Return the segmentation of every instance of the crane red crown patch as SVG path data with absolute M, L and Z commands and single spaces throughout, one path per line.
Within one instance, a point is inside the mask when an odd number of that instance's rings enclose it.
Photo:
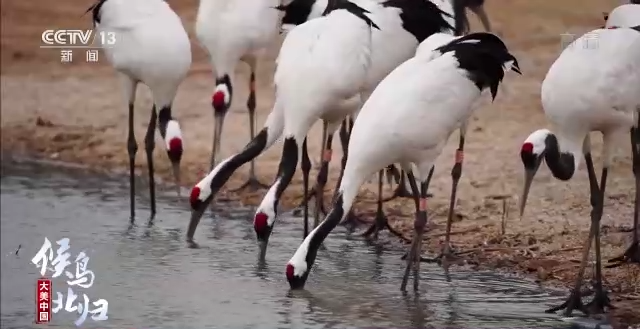
M 221 90 L 219 90 L 212 95 L 212 102 L 213 106 L 217 108 L 221 108 L 225 106 L 225 93 Z
M 201 190 L 198 186 L 194 186 L 196 187 L 193 187 L 190 194 L 190 198 L 189 198 L 192 209 L 196 209 L 195 208 L 200 200 L 199 199 L 200 194 Z
M 262 212 L 259 212 L 255 215 L 254 220 L 254 230 L 257 232 L 261 232 L 265 230 L 268 225 L 268 215 Z
M 293 279 L 294 275 L 294 266 L 291 264 L 287 264 L 286 269 L 286 275 L 288 280 L 289 280 Z

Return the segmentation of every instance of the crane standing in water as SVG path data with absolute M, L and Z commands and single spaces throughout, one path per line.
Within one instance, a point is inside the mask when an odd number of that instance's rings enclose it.
M 318 249 L 326 237 L 338 224 L 352 206 L 359 189 L 368 177 L 392 163 L 400 163 L 409 176 L 416 209 L 413 240 L 408 255 L 401 290 L 406 289 L 410 269 L 413 265 L 414 289 L 418 290 L 420 255 L 423 231 L 427 220 L 427 190 L 434 162 L 440 154 L 450 135 L 468 120 L 474 109 L 474 104 L 481 96 L 483 90 L 489 89 L 494 98 L 507 69 L 520 73 L 517 61 L 498 37 L 488 33 L 473 33 L 465 36 L 456 38 L 432 51 L 418 51 L 414 57 L 403 63 L 383 79 L 362 108 L 354 125 L 349 146 L 350 152 L 342 181 L 333 208 L 323 222 L 306 237 L 286 266 L 286 276 L 292 290 L 303 288 L 316 258 Z M 431 43 L 432 38 L 443 39 L 441 33 L 431 35 L 425 42 Z M 412 172 L 412 163 L 417 169 L 417 173 Z M 419 189 L 416 183 L 416 173 L 420 185 Z M 454 211 L 450 205 L 449 214 Z M 444 35 L 451 40 L 451 36 Z

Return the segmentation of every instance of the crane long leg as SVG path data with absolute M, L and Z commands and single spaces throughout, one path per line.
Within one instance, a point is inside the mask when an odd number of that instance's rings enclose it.
M 129 160 L 130 182 L 130 223 L 134 224 L 135 218 L 135 158 L 138 150 L 138 146 L 135 138 L 134 119 L 134 106 L 136 94 L 137 81 L 133 80 L 128 76 L 122 73 L 121 78 L 123 83 L 125 95 L 128 102 L 128 126 L 127 149 Z
M 403 236 L 389 225 L 387 216 L 385 214 L 383 208 L 382 192 L 383 188 L 384 176 L 385 173 L 384 170 L 380 170 L 378 174 L 378 198 L 375 222 L 361 235 L 369 238 L 372 234 L 372 240 L 378 240 L 378 233 L 382 230 L 386 228 L 393 234 L 403 239 Z
M 488 16 L 485 10 L 483 5 L 478 5 L 480 6 L 475 6 L 469 7 L 478 17 L 480 19 L 483 26 L 487 32 L 492 32 L 490 21 Z
M 445 259 L 448 259 L 453 257 L 450 244 L 450 235 L 454 212 L 458 185 L 462 171 L 462 165 L 464 157 L 464 148 L 466 128 L 461 128 L 460 133 L 459 146 L 456 152 L 455 163 L 451 171 L 452 182 L 452 186 L 449 207 L 446 228 L 445 240 L 442 251 L 436 258 L 428 260 L 430 262 L 441 262 Z
M 301 167 L 303 175 L 303 190 L 304 198 L 306 198 L 309 191 L 309 173 L 311 169 L 311 164 L 308 153 L 307 144 L 307 139 L 306 136 L 302 145 Z M 309 232 L 309 217 L 308 204 L 305 203 L 304 208 L 304 238 L 306 238 Z
M 324 120 L 323 122 L 322 141 L 321 145 L 322 147 L 319 157 L 319 158 L 321 162 L 324 157 L 325 153 L 324 154 L 324 149 L 325 141 L 326 141 L 328 137 L 327 135 L 328 133 L 326 124 L 327 124 Z
M 419 270 L 420 256 L 423 232 L 427 222 L 426 195 L 428 187 L 428 182 L 422 182 L 420 190 L 419 190 L 414 176 L 412 172 L 408 172 L 409 183 L 413 193 L 416 210 L 416 215 L 414 223 L 414 235 L 407 259 L 406 257 L 407 262 L 401 286 L 401 291 L 406 291 L 406 286 L 408 281 L 409 271 L 413 264 L 414 286 L 414 290 L 417 291 L 419 283 Z
M 134 127 L 134 105 L 132 101 L 128 105 L 129 114 L 128 127 L 128 132 L 127 147 L 129 158 L 130 180 L 130 220 L 132 224 L 135 219 L 135 158 L 138 148 L 137 143 L 135 138 Z
M 247 101 L 247 105 L 249 116 L 250 136 L 250 140 L 253 140 L 255 137 L 256 125 L 256 118 L 255 114 L 256 106 L 255 79 L 255 72 L 253 66 L 252 68 L 249 84 L 249 96 Z M 236 192 L 248 188 L 255 191 L 256 190 L 269 188 L 269 185 L 264 184 L 259 181 L 255 173 L 255 159 L 250 160 L 250 171 L 248 180 L 238 188 L 231 190 L 231 192 Z
M 317 177 L 316 181 L 316 185 L 307 196 L 307 197 L 302 200 L 298 206 L 294 209 L 293 214 L 297 216 L 300 212 L 300 209 L 314 197 L 315 197 L 318 189 L 318 183 L 321 178 L 320 176 L 323 170 L 320 170 Z M 325 153 L 325 142 L 327 139 L 327 130 L 326 123 L 323 122 L 323 129 L 320 156 L 321 163 L 319 168 L 322 169 L 322 163 Z M 323 216 L 328 214 L 323 204 L 321 202 L 320 210 L 323 214 Z M 325 173 L 325 181 L 325 185 L 327 179 Z M 331 143 L 329 143 L 329 150 L 331 147 Z M 330 136 L 332 140 L 333 135 Z
M 393 164 L 385 168 L 388 176 L 389 184 L 391 184 L 391 175 L 395 179 L 397 184 L 396 188 L 391 196 L 382 200 L 383 204 L 397 198 L 412 198 L 411 193 L 407 190 L 406 185 L 406 172 L 403 170 L 398 171 Z M 433 197 L 432 193 L 428 193 L 427 196 L 429 198 Z M 378 198 L 382 198 L 381 194 Z
M 339 134 L 341 145 L 343 152 L 343 156 L 341 160 L 341 168 L 338 180 L 337 180 L 332 199 L 332 203 L 335 201 L 338 191 L 340 185 L 343 178 L 344 172 L 348 158 L 348 147 L 350 135 L 354 124 L 353 120 L 349 116 L 343 120 L 339 132 Z M 358 224 L 363 222 L 354 212 L 352 206 L 348 212 L 345 219 L 340 223 L 347 227 L 349 231 L 353 231 Z
M 590 153 L 585 153 L 585 160 L 588 172 L 590 187 L 590 202 L 592 206 L 590 231 L 588 237 L 583 246 L 581 263 L 576 278 L 574 288 L 565 302 L 558 306 L 547 310 L 546 313 L 552 313 L 565 308 L 565 316 L 570 316 L 573 310 L 576 309 L 586 314 L 587 311 L 581 300 L 581 287 L 584 274 L 592 241 L 598 230 L 597 225 L 599 225 L 598 212 L 600 207 L 598 205 L 599 201 L 603 199 L 602 194 L 599 187 L 594 168 L 592 158 Z M 603 178 L 606 178 L 606 168 L 603 168 Z
M 333 134 L 329 134 L 327 137 L 327 130 L 328 126 L 327 122 L 323 122 L 323 136 L 326 136 L 326 143 L 323 137 L 323 153 L 320 171 L 317 176 L 317 181 L 315 186 L 315 190 L 316 206 L 314 212 L 314 228 L 318 226 L 319 222 L 319 214 L 321 210 L 325 214 L 327 213 L 324 209 L 324 188 L 326 184 L 328 177 L 328 167 L 332 157 L 332 150 Z
M 339 135 L 342 151 L 343 149 L 343 155 L 341 161 L 341 167 L 339 177 L 336 183 L 332 199 L 332 203 L 334 202 L 342 179 L 343 177 L 346 164 L 348 157 L 349 129 L 348 124 L 348 119 L 345 118 L 343 121 L 339 130 Z
M 392 182 L 395 180 L 396 184 L 400 183 L 401 176 L 401 172 L 398 170 L 394 164 L 391 164 L 384 169 L 386 175 L 387 181 L 387 183 L 391 186 Z
M 400 170 L 400 180 L 396 188 L 391 196 L 387 198 L 382 200 L 382 202 L 387 202 L 393 200 L 397 198 L 411 198 L 414 196 L 407 190 L 406 185 L 406 178 L 407 174 L 404 170 Z
M 340 138 L 340 147 L 342 147 L 342 159 L 340 162 L 340 174 L 336 183 L 336 187 L 333 191 L 333 197 L 330 202 L 333 202 L 338 194 L 338 188 L 340 187 L 340 183 L 344 174 L 344 169 L 347 164 L 348 155 L 349 151 L 349 132 L 351 131 L 349 119 L 345 118 L 340 126 L 340 131 L 339 129 L 338 135 Z
M 632 162 L 636 193 L 635 197 L 634 212 L 633 237 L 631 245 L 629 247 L 622 255 L 609 260 L 608 263 L 614 263 L 605 267 L 610 268 L 615 268 L 627 263 L 633 263 L 640 264 L 640 244 L 639 240 L 640 230 L 639 224 L 640 204 L 640 133 L 640 128 L 632 128 L 630 133 L 632 150 Z
M 430 186 L 430 182 L 432 178 L 434 172 L 435 166 L 432 166 L 430 170 L 426 181 L 424 182 L 426 191 L 425 192 L 425 198 L 430 198 L 430 194 L 428 192 L 428 187 Z M 429 262 L 429 259 L 421 256 L 419 258 L 421 262 Z M 401 258 L 402 260 L 406 260 L 410 252 L 406 252 Z
M 604 200 L 608 169 L 606 166 L 602 170 L 602 174 L 600 182 L 600 192 L 599 199 L 597 203 L 598 210 L 596 213 L 597 215 L 595 223 L 595 250 L 596 258 L 595 281 L 595 294 L 594 298 L 586 307 L 588 311 L 594 314 L 604 314 L 606 308 L 614 308 L 611 303 L 603 287 L 602 278 L 602 272 L 600 228 L 600 221 L 603 214 Z
M 153 151 L 155 147 L 155 133 L 157 118 L 156 108 L 154 104 L 152 109 L 149 123 L 145 137 L 145 148 L 147 159 L 148 164 L 149 186 L 150 191 L 151 213 L 151 218 L 154 218 L 156 211 L 155 189 L 154 172 L 153 155 Z

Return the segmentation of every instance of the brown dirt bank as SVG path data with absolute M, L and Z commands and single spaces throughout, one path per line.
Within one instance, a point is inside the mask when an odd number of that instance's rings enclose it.
M 516 216 L 516 199 L 520 189 L 522 170 L 518 154 L 520 144 L 530 131 L 547 124 L 539 105 L 539 85 L 547 69 L 559 52 L 561 33 L 583 32 L 601 24 L 601 12 L 610 10 L 617 3 L 612 0 L 566 0 L 562 1 L 492 0 L 487 2 L 491 19 L 519 58 L 524 76 L 508 77 L 496 103 L 476 111 L 470 128 L 463 177 L 460 183 L 457 220 L 454 224 L 452 242 L 462 250 L 477 249 L 469 257 L 469 263 L 521 273 L 530 273 L 542 281 L 565 286 L 573 279 L 579 257 L 579 247 L 587 233 L 589 222 L 588 184 L 586 172 L 582 169 L 570 183 L 556 181 L 546 169 L 542 169 L 533 186 L 526 215 L 521 221 Z M 82 163 L 98 168 L 122 169 L 127 166 L 126 141 L 126 109 L 116 75 L 105 62 L 88 64 L 79 59 L 70 64 L 60 64 L 58 51 L 38 49 L 40 35 L 44 29 L 65 27 L 90 28 L 89 18 L 79 16 L 90 3 L 84 0 L 59 0 L 55 6 L 44 7 L 32 2 L 2 0 L 1 47 L 2 150 L 37 154 L 62 160 Z M 212 137 L 213 117 L 208 103 L 213 84 L 206 57 L 195 42 L 192 71 L 181 87 L 175 103 L 175 114 L 182 124 L 185 144 L 182 172 L 185 184 L 193 185 L 207 168 Z M 623 139 L 608 182 L 603 221 L 603 257 L 607 259 L 622 252 L 629 242 L 628 228 L 632 223 L 633 182 L 627 141 Z M 627 266 L 616 269 L 604 269 L 606 286 L 614 290 L 613 296 L 620 308 L 615 315 L 618 327 L 640 323 L 639 312 L 630 311 L 640 309 L 640 268 Z M 438 164 L 432 186 L 433 198 L 427 251 L 435 252 L 443 236 L 450 185 L 449 173 L 457 138 L 453 138 Z M 246 83 L 238 83 L 236 101 L 226 123 L 223 142 L 223 155 L 228 155 L 242 148 L 248 140 L 247 116 L 244 107 Z M 258 121 L 263 122 L 271 108 L 273 91 L 271 84 L 272 60 L 278 49 L 275 44 L 259 69 L 258 94 Z M 393 226 L 410 238 L 414 211 L 410 202 L 401 200 L 388 203 L 386 208 Z M 258 158 L 257 172 L 262 182 L 273 180 L 281 151 L 278 145 Z M 141 146 L 151 105 L 149 94 L 144 87 L 138 96 L 136 119 L 136 136 Z M 375 184 L 366 184 L 355 208 L 370 219 L 375 209 Z M 179 12 L 191 34 L 197 4 L 196 0 L 169 3 Z M 285 194 L 282 209 L 291 209 L 301 199 L 301 177 L 296 177 Z M 158 143 L 155 154 L 158 174 L 170 181 L 170 170 L 162 144 Z M 257 206 L 264 191 L 235 195 L 223 191 L 227 197 Z M 321 127 L 316 125 L 310 135 L 312 159 L 317 160 Z M 341 151 L 338 146 L 331 167 L 327 196 L 337 176 Z M 229 181 L 228 188 L 236 187 L 246 179 L 248 169 L 242 169 Z M 147 171 L 142 146 L 137 158 L 137 167 L 140 173 Z M 500 233 L 504 201 L 512 216 L 507 216 L 505 233 Z M 246 67 L 239 67 L 237 73 L 246 80 Z M 593 136 L 598 149 L 599 137 Z

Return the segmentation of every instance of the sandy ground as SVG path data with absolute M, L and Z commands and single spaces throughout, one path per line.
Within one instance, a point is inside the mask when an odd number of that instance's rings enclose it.
M 521 143 L 530 132 L 547 124 L 539 102 L 540 83 L 549 66 L 559 53 L 562 33 L 582 33 L 602 24 L 602 14 L 617 4 L 611 0 L 565 0 L 561 1 L 491 0 L 487 5 L 493 24 L 519 59 L 524 76 L 508 76 L 494 104 L 485 106 L 476 112 L 471 123 L 463 174 L 460 184 L 452 241 L 460 250 L 477 249 L 469 258 L 471 263 L 537 276 L 540 281 L 566 285 L 573 279 L 580 256 L 580 246 L 587 234 L 589 225 L 588 181 L 586 171 L 581 169 L 569 183 L 555 180 L 546 168 L 541 169 L 534 183 L 524 219 L 518 219 L 516 199 L 521 187 L 523 171 L 518 152 Z M 39 155 L 106 169 L 122 169 L 127 166 L 126 139 L 127 111 L 117 76 L 105 60 L 88 64 L 80 51 L 72 63 L 61 64 L 59 50 L 38 49 L 41 32 L 51 28 L 90 28 L 90 16 L 80 16 L 91 3 L 85 0 L 60 0 L 53 6 L 40 6 L 34 2 L 2 0 L 1 60 L 2 106 L 2 149 Z M 181 121 L 185 145 L 182 172 L 186 186 L 194 184 L 208 167 L 213 131 L 213 117 L 209 100 L 214 85 L 207 56 L 194 41 L 192 68 L 175 101 L 173 114 Z M 608 183 L 603 220 L 602 254 L 604 259 L 621 254 L 630 242 L 634 195 L 628 138 L 620 141 Z M 443 237 L 451 180 L 449 175 L 457 139 L 453 137 L 438 163 L 432 184 L 431 223 L 426 249 L 434 253 Z M 248 120 L 245 109 L 247 68 L 239 65 L 237 72 L 235 101 L 225 123 L 223 157 L 240 150 L 249 139 Z M 640 309 L 640 267 L 626 266 L 604 271 L 606 286 L 614 291 L 613 298 L 620 304 Z M 263 123 L 273 104 L 272 74 L 278 47 L 276 42 L 260 64 L 258 75 L 258 122 Z M 136 165 L 141 175 L 146 172 L 143 139 L 151 105 L 149 91 L 139 87 L 136 117 L 136 135 L 140 147 Z M 388 202 L 387 209 L 392 226 L 411 236 L 413 213 L 412 202 L 405 199 Z M 270 182 L 275 174 L 282 148 L 278 145 L 258 158 L 257 171 L 262 182 Z M 363 188 L 356 210 L 371 220 L 375 207 L 375 180 Z M 191 35 L 197 6 L 196 0 L 169 3 L 178 11 Z M 292 209 L 301 199 L 301 177 L 297 176 L 285 194 L 282 209 Z M 162 178 L 171 179 L 166 153 L 159 137 L 155 154 L 157 171 Z M 310 135 L 310 150 L 313 161 L 318 160 L 321 125 L 317 123 Z M 223 192 L 227 196 L 257 206 L 264 191 L 237 195 Z M 337 176 L 341 151 L 336 141 L 327 198 Z M 249 166 L 236 172 L 227 187 L 234 188 L 246 180 Z M 640 323 L 640 319 L 624 315 L 626 307 L 618 311 L 624 323 Z M 504 203 L 506 203 L 505 232 L 501 232 Z M 598 160 L 600 136 L 593 136 Z

